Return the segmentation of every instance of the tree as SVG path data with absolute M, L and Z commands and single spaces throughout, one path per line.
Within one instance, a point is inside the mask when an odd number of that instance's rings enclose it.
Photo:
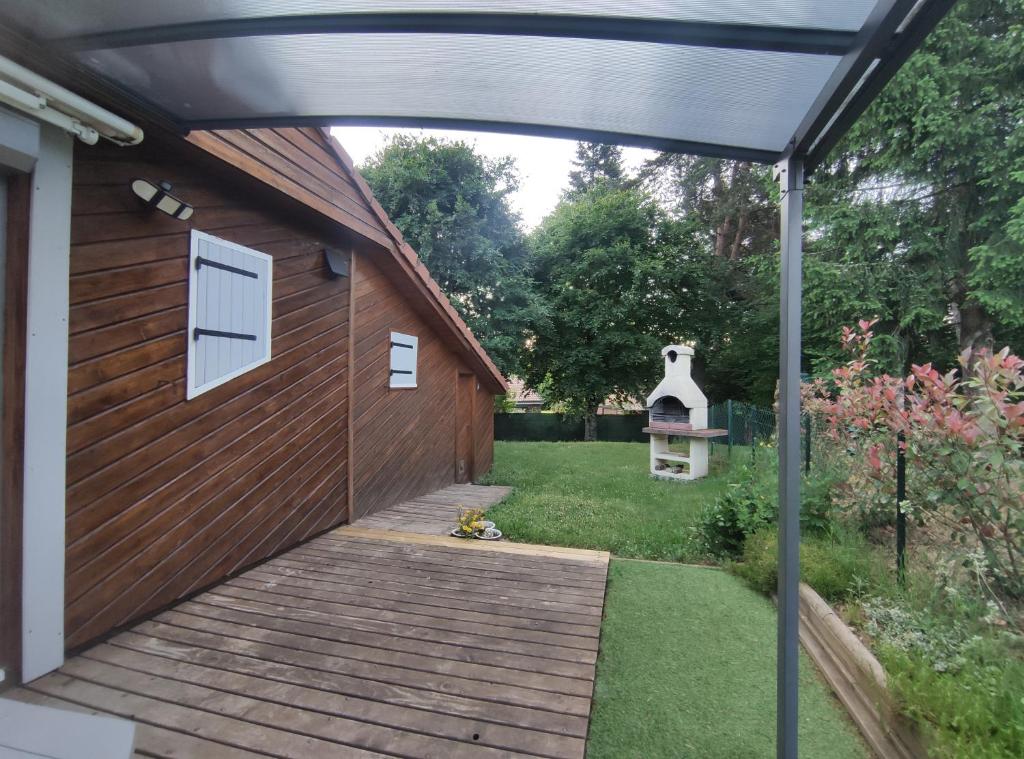
M 707 241 L 717 256 L 734 261 L 750 255 L 771 252 L 778 237 L 778 215 L 777 196 L 768 167 L 744 162 L 707 158 L 674 153 L 662 153 L 644 162 L 637 180 L 658 198 L 666 209 L 677 218 L 687 217 L 699 220 Z
M 879 318 L 875 350 L 886 371 L 907 373 L 910 364 L 941 355 L 949 367 L 961 350 L 1008 344 L 1019 349 L 1024 342 L 1024 91 L 1024 34 L 1024 0 L 962 0 L 890 84 L 808 185 L 805 249 L 804 369 L 820 372 L 841 359 L 834 336 L 841 326 L 867 314 Z M 777 191 L 769 183 L 766 168 L 735 162 L 664 154 L 644 164 L 639 179 L 675 218 L 697 220 L 701 244 L 731 265 L 717 272 L 728 281 L 728 298 L 741 308 L 732 310 L 727 327 L 719 331 L 696 315 L 689 321 L 707 343 L 697 353 L 707 358 L 708 388 L 735 388 L 728 377 L 747 376 L 738 396 L 765 402 L 765 389 L 774 383 L 777 330 Z
M 625 182 L 625 171 L 622 160 L 622 147 L 600 143 L 577 142 L 576 155 L 569 177 L 570 186 L 565 194 L 566 199 L 578 199 L 589 191 L 599 187 L 612 188 L 622 187 Z
M 665 153 L 645 162 L 639 173 L 638 184 L 654 194 L 663 208 L 674 218 L 675 236 L 662 235 L 674 258 L 664 280 L 670 297 L 676 301 L 676 328 L 695 344 L 694 373 L 711 399 L 740 399 L 768 406 L 772 402 L 777 374 L 778 319 L 778 216 L 777 193 L 767 167 L 748 163 Z M 672 274 L 677 273 L 683 278 L 673 283 Z
M 527 385 L 543 389 L 545 400 L 563 404 L 568 412 L 585 418 L 585 440 L 596 440 L 596 410 L 605 398 L 643 395 L 658 372 L 660 348 L 672 339 L 664 333 L 660 299 L 651 295 L 651 287 L 663 265 L 659 258 L 656 233 L 660 215 L 654 203 L 638 191 L 598 187 L 572 201 L 564 200 L 531 236 L 537 285 L 548 309 L 538 321 L 524 360 Z
M 505 374 L 519 374 L 521 353 L 538 305 L 527 271 L 527 250 L 518 217 L 509 204 L 509 195 L 518 187 L 518 178 L 512 158 L 491 161 L 477 154 L 472 146 L 461 142 L 397 135 L 360 168 L 375 196 L 493 359 Z
M 1024 56 L 1024 0 L 963 0 L 950 12 L 856 124 L 824 170 L 835 193 L 852 201 L 859 195 L 873 195 L 872 202 L 904 217 L 897 254 L 910 262 L 905 272 L 931 270 L 939 280 L 941 313 L 952 324 L 959 350 L 973 353 L 1002 337 L 1018 336 L 1024 324 L 1024 226 Z M 933 312 L 925 320 L 929 328 L 934 326 Z

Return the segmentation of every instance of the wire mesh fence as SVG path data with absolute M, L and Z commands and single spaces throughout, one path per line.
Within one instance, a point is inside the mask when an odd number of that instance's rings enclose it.
M 726 430 L 725 434 L 711 440 L 712 450 L 725 446 L 731 456 L 735 448 L 740 447 L 750 450 L 752 456 L 756 456 L 757 446 L 774 445 L 777 423 L 775 410 L 756 406 L 738 401 L 729 400 L 712 405 L 708 411 L 708 427 Z
M 726 429 L 727 434 L 712 440 L 712 448 L 726 446 L 731 454 L 734 448 L 739 447 L 750 450 L 751 455 L 756 458 L 756 452 L 759 447 L 777 448 L 777 416 L 774 409 L 755 406 L 737 401 L 724 401 L 709 408 L 708 427 Z M 803 412 L 801 417 L 800 446 L 802 465 L 805 473 L 809 473 L 814 465 L 821 465 L 819 457 L 829 455 L 829 451 L 834 447 L 834 441 L 829 437 L 826 419 Z

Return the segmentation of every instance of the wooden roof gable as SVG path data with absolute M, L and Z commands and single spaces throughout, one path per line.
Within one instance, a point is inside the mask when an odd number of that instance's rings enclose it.
M 439 333 L 467 362 L 494 392 L 505 392 L 508 383 L 410 246 L 379 204 L 344 148 L 323 128 L 264 128 L 237 130 L 193 131 L 186 137 L 188 141 L 372 242 L 390 258 L 391 265 L 384 268 L 404 291 L 419 301 L 420 309 Z

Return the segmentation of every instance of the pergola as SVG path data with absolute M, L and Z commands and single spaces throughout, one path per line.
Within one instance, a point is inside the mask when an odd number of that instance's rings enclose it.
M 6 0 L 0 10 L 0 21 L 64 66 L 100 81 L 134 110 L 178 130 L 343 124 L 471 129 L 580 139 L 773 164 L 782 189 L 781 250 L 779 476 L 778 757 L 797 757 L 798 594 L 802 195 L 805 180 L 956 0 L 634 0 L 410 1 L 328 0 L 222 0 L 218 2 L 155 2 L 144 0 Z M 98 135 L 119 141 L 137 140 L 119 123 L 100 120 Z M 0 85 L 19 78 L 3 58 Z M 11 92 L 0 87 L 0 99 L 10 104 Z

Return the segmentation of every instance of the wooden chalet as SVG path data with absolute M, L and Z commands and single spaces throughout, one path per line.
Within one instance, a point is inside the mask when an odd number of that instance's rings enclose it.
M 60 666 L 60 656 L 331 528 L 450 484 L 469 482 L 490 469 L 492 458 L 492 396 L 505 390 L 505 380 L 376 201 L 343 148 L 320 128 L 292 128 L 194 132 L 186 136 L 142 122 L 147 138 L 138 146 L 87 145 L 43 123 L 35 170 L 5 172 L 6 263 L 3 371 L 3 485 L 0 660 L 8 685 Z M 70 229 L 60 230 L 59 215 L 48 217 L 53 190 L 70 173 Z M 139 197 L 153 187 L 195 210 L 168 214 Z M 60 261 L 61 234 L 71 255 Z M 16 127 L 21 118 L 2 112 Z

